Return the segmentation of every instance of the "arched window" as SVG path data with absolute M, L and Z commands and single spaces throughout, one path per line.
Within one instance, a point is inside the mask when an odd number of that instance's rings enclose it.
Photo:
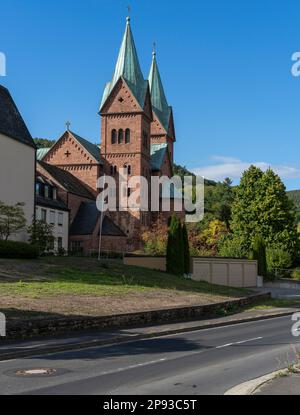
M 114 173 L 114 166 L 110 166 L 110 169 L 111 177 Z
M 120 129 L 118 133 L 118 142 L 119 144 L 123 144 L 124 138 L 124 133 L 123 129 Z
M 117 172 L 117 166 L 114 166 L 114 174 L 118 173 Z
M 126 129 L 125 134 L 125 143 L 128 144 L 130 143 L 130 129 Z
M 117 132 L 114 128 L 112 131 L 111 138 L 111 140 L 112 144 L 116 144 L 117 142 Z
M 128 175 L 131 175 L 131 165 L 128 165 L 127 168 Z

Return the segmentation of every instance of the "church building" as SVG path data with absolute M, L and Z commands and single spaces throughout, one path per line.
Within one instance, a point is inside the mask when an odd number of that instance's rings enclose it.
M 102 98 L 99 113 L 101 120 L 101 145 L 98 147 L 68 129 L 58 140 L 51 149 L 39 151 L 39 158 L 44 165 L 43 169 L 45 174 L 45 164 L 49 164 L 76 177 L 96 199 L 98 193 L 97 180 L 100 176 L 105 175 L 113 176 L 118 184 L 119 173 L 121 169 L 126 169 L 128 177 L 139 176 L 145 177 L 150 184 L 152 176 L 173 176 L 174 145 L 176 140 L 172 107 L 169 106 L 164 90 L 157 63 L 156 53 L 154 51 L 148 79 L 145 79 L 141 69 L 130 23 L 128 16 L 124 34 L 112 79 L 106 84 Z M 114 225 L 114 235 L 119 229 L 119 237 L 126 238 L 126 250 L 131 251 L 141 248 L 141 234 L 150 228 L 157 216 L 150 212 L 150 199 L 148 212 L 143 210 L 108 212 L 107 216 Z M 82 222 L 85 212 L 90 212 L 91 206 L 76 206 L 75 211 L 71 212 L 71 220 L 77 225 L 72 227 L 71 222 L 71 234 L 79 241 L 80 235 L 74 235 L 80 228 L 78 224 Z M 98 234 L 96 228 L 91 230 L 96 248 Z M 172 210 L 161 216 L 166 220 L 172 214 Z M 128 189 L 128 196 L 132 192 L 138 189 Z M 100 225 L 95 217 L 95 224 Z M 75 217 L 80 214 L 80 219 Z M 181 217 L 185 214 L 180 212 Z

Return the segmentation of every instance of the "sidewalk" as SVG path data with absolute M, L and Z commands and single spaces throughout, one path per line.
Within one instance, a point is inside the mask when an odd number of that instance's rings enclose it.
M 224 317 L 202 320 L 168 324 L 147 326 L 134 328 L 103 330 L 96 330 L 88 332 L 80 332 L 53 337 L 43 337 L 38 339 L 32 340 L 12 342 L 13 341 L 0 341 L 0 361 L 37 355 L 47 354 L 62 351 L 72 350 L 104 345 L 124 343 L 130 341 L 145 339 L 155 337 L 219 327 L 277 317 L 290 315 L 298 311 L 300 308 L 273 308 L 275 309 L 247 311 Z
M 290 374 L 292 375 L 281 377 L 277 377 L 261 386 L 253 395 L 300 395 L 300 374 Z

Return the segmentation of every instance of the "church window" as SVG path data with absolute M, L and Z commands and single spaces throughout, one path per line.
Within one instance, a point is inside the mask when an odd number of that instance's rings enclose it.
M 110 166 L 110 174 L 113 175 L 114 173 L 114 166 Z
M 118 133 L 118 142 L 119 144 L 123 144 L 124 138 L 124 133 L 123 129 L 120 129 Z
M 117 166 L 114 166 L 114 174 L 118 173 L 117 172 Z
M 128 175 L 131 175 L 131 165 L 128 165 L 127 168 Z
M 130 137 L 131 139 L 130 134 L 130 129 L 126 129 L 125 134 L 125 143 L 128 144 L 130 143 Z
M 112 144 L 116 144 L 117 142 L 117 132 L 114 128 L 112 131 L 112 140 L 111 138 Z

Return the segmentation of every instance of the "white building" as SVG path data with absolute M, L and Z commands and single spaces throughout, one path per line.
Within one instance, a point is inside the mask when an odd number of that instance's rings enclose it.
M 36 148 L 33 140 L 8 90 L 0 85 L 0 200 L 8 205 L 14 205 L 19 202 L 24 203 L 24 211 L 27 222 L 27 226 L 31 224 L 34 217 L 35 207 L 35 176 Z M 28 237 L 25 230 L 9 238 L 21 241 L 26 241 Z
M 41 220 L 53 226 L 54 243 L 53 250 L 54 252 L 58 252 L 63 249 L 66 253 L 68 251 L 69 231 L 69 210 L 66 204 L 58 198 L 58 193 L 57 188 L 50 180 L 38 173 L 37 172 L 36 191 L 36 220 Z

